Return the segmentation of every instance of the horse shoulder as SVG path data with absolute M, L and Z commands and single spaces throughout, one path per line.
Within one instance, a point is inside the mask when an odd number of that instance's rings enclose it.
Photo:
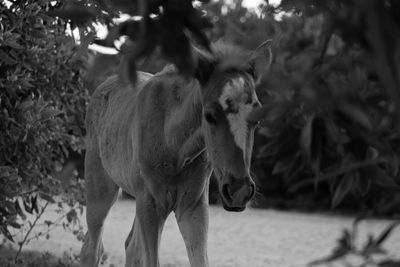
M 120 79 L 119 75 L 113 75 L 108 78 L 96 88 L 91 98 L 86 115 L 86 125 L 88 131 L 93 130 L 94 124 L 100 117 L 100 116 L 106 109 L 109 102 L 110 96 L 115 95 L 124 91 L 129 91 L 133 94 L 136 94 L 143 86 L 153 75 L 149 73 L 143 72 L 137 72 L 137 83 L 134 87 L 129 83 L 125 82 Z
M 165 132 L 166 132 L 165 126 L 170 116 L 177 104 L 178 99 L 175 93 L 179 93 L 179 88 L 181 81 L 181 76 L 168 69 L 150 78 L 143 89 L 139 92 L 137 102 L 138 138 L 139 159 L 142 171 L 151 176 L 163 174 L 174 174 L 176 159 L 176 155 L 169 148 L 166 142 Z
M 132 135 L 133 127 L 135 123 L 135 111 L 136 95 L 153 75 L 139 71 L 137 83 L 134 87 L 127 83 L 122 82 L 118 76 L 113 76 L 109 78 L 96 89 L 92 97 L 88 110 L 86 118 L 86 125 L 88 130 L 87 143 L 88 146 L 98 146 L 100 155 L 99 155 L 105 168 L 111 177 L 119 184 L 124 184 L 127 177 L 131 176 L 136 172 L 135 167 L 130 164 L 134 159 L 133 139 Z

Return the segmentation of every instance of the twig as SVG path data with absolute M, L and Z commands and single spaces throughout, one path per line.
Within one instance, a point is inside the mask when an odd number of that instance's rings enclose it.
M 20 254 L 22 250 L 22 249 L 26 242 L 30 234 L 37 223 L 39 219 L 40 219 L 47 207 L 49 203 L 50 202 L 46 202 L 46 203 L 43 207 L 41 211 L 36 217 L 34 221 L 30 226 L 29 230 L 28 231 L 25 235 L 23 240 L 22 241 L 18 243 L 19 247 L 14 259 L 15 263 L 17 261 Z
M 48 226 L 47 230 L 44 232 L 40 232 L 35 235 L 34 236 L 26 240 L 27 243 L 35 239 L 37 239 L 41 236 L 49 234 L 52 230 L 59 226 L 60 226 L 60 224 L 61 220 L 65 218 L 67 213 L 66 213 L 61 216 L 54 222 L 53 222 L 51 226 Z M 42 223 L 44 224 L 36 225 L 38 226 L 43 225 L 43 226 L 48 224 Z

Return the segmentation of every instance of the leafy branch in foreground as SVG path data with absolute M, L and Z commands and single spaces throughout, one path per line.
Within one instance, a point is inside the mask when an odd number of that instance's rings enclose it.
M 73 233 L 79 241 L 83 241 L 84 237 L 83 228 L 79 219 L 79 214 L 82 215 L 83 211 L 83 207 L 80 203 L 71 204 L 69 209 L 64 206 L 66 199 L 59 200 L 57 201 L 53 198 L 42 193 L 32 197 L 36 200 L 30 206 L 24 203 L 24 207 L 19 208 L 24 216 L 21 216 L 21 221 L 18 221 L 13 224 L 14 229 L 10 231 L 6 238 L 16 243 L 18 247 L 13 260 L 15 263 L 20 262 L 20 255 L 24 247 L 32 241 L 44 237 L 49 240 L 52 231 L 58 227 L 63 227 L 64 231 Z M 53 218 L 46 217 L 49 211 L 53 212 L 57 216 Z M 19 205 L 20 201 L 15 201 Z
M 17 260 L 21 252 L 23 247 L 27 242 L 29 236 L 33 229 L 36 225 L 38 221 L 42 216 L 46 209 L 49 203 L 47 201 L 44 206 L 43 206 L 41 210 L 37 215 L 33 222 L 34 223 L 29 223 L 29 228 L 24 237 L 22 241 L 18 242 L 18 246 L 19 246 L 18 250 L 15 256 L 15 261 Z
M 354 221 L 351 229 L 344 229 L 341 236 L 337 241 L 337 243 L 330 255 L 320 259 L 310 262 L 307 266 L 314 266 L 337 262 L 343 263 L 343 266 L 352 267 L 365 267 L 369 266 L 390 267 L 400 267 L 400 259 L 393 259 L 387 258 L 387 251 L 382 247 L 384 243 L 394 230 L 400 223 L 400 221 L 396 221 L 390 224 L 378 235 L 374 237 L 370 234 L 367 240 L 361 247 L 357 247 L 358 231 L 358 225 L 363 219 L 359 218 Z M 350 263 L 349 256 L 355 256 L 359 258 L 358 263 Z M 376 255 L 386 256 L 386 258 L 376 259 Z
M 124 78 L 134 83 L 136 79 L 137 61 L 147 58 L 156 51 L 160 51 L 163 57 L 174 64 L 184 75 L 192 75 L 197 63 L 192 46 L 193 43 L 206 50 L 210 51 L 210 42 L 204 30 L 212 28 L 212 24 L 207 16 L 203 12 L 199 5 L 195 5 L 193 0 L 170 0 L 166 1 L 156 0 L 149 1 L 145 0 L 115 1 L 88 0 L 84 1 L 67 1 L 50 10 L 48 15 L 59 17 L 70 22 L 71 28 L 76 27 L 80 29 L 81 36 L 81 43 L 87 48 L 88 44 L 92 42 L 103 46 L 114 47 L 114 41 L 119 40 L 121 36 L 129 37 L 119 51 L 124 57 L 121 73 Z M 93 25 L 96 21 L 107 25 L 109 33 L 105 39 L 95 40 Z M 122 13 L 132 16 L 130 20 L 117 24 L 114 19 Z M 110 66 L 108 64 L 101 64 L 102 71 Z M 205 3 L 209 0 L 200 0 L 201 3 Z M 106 59 L 112 60 L 112 56 Z M 101 67 L 95 66 L 96 70 Z M 95 75 L 92 70 L 91 74 Z

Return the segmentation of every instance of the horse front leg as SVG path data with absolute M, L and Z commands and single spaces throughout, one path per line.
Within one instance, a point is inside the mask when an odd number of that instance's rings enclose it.
M 126 260 L 125 267 L 160 267 L 158 253 L 161 233 L 168 214 L 163 213 L 157 206 L 155 201 L 149 193 L 144 193 L 137 196 L 136 201 L 136 214 L 132 229 L 125 243 L 126 253 Z
M 207 243 L 208 231 L 208 223 L 209 219 L 208 210 L 208 192 L 204 192 L 199 200 L 193 205 L 187 206 L 182 202 L 183 206 L 178 209 L 176 213 L 176 217 L 180 231 L 183 237 L 188 255 L 190 264 L 193 267 L 208 267 Z

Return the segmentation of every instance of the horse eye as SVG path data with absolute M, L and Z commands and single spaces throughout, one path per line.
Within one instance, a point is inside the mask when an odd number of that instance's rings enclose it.
M 205 111 L 204 116 L 206 121 L 211 124 L 216 124 L 217 122 L 217 120 L 215 116 L 212 111 Z

